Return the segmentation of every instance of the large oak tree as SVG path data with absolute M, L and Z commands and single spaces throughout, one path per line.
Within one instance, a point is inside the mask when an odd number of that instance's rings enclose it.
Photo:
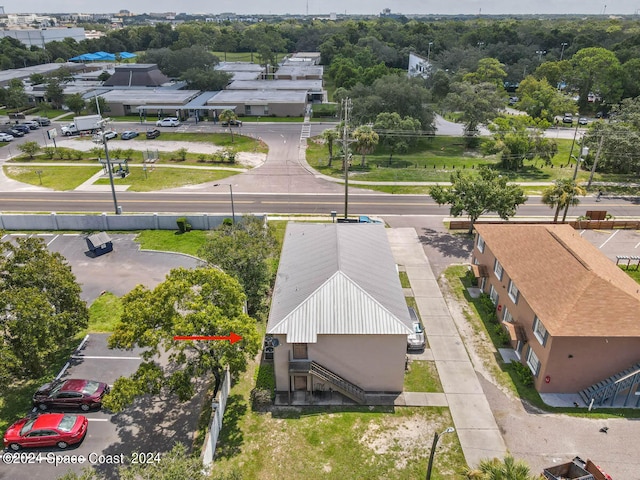
M 146 394 L 173 393 L 182 401 L 188 401 L 195 394 L 193 379 L 213 375 L 215 379 L 215 393 L 219 388 L 225 368 L 229 367 L 232 373 L 243 372 L 248 360 L 258 352 L 259 338 L 255 321 L 244 312 L 245 296 L 240 285 L 234 278 L 215 268 L 184 269 L 180 268 L 171 271 L 164 281 L 152 290 L 140 285 L 123 297 L 123 311 L 121 319 L 109 341 L 109 347 L 130 349 L 136 347 L 144 347 L 143 362 L 132 376 L 119 378 L 104 401 L 105 407 L 118 412 L 133 402 L 136 397 Z M 237 343 L 229 341 L 195 341 L 175 340 L 174 336 L 229 336 L 232 331 L 243 338 Z

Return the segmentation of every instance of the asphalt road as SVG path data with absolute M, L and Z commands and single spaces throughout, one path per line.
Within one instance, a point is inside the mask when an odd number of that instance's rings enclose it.
M 298 213 L 320 215 L 328 215 L 335 209 L 341 216 L 344 212 L 344 194 L 290 193 L 241 193 L 234 190 L 234 206 L 237 213 L 266 213 L 277 214 Z M 123 212 L 220 213 L 231 213 L 229 191 L 219 190 L 215 192 L 201 193 L 149 193 L 117 192 L 118 204 L 122 206 Z M 94 192 L 0 192 L 0 211 L 7 212 L 51 211 L 60 212 L 112 212 L 113 201 L 110 193 Z M 375 193 L 350 193 L 348 211 L 350 215 L 434 215 L 447 216 L 449 212 L 447 206 L 438 206 L 428 195 L 395 195 Z M 588 196 L 581 200 L 580 206 L 569 208 L 569 216 L 584 215 L 587 210 L 605 210 L 616 217 L 640 217 L 640 198 L 607 198 L 597 203 L 594 197 Z M 542 204 L 539 197 L 531 197 L 526 203 L 518 208 L 517 217 L 551 217 L 553 212 L 548 206 Z

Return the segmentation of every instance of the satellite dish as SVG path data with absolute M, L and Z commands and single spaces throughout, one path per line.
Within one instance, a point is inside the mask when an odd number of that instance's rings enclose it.
M 272 339 L 271 343 L 273 347 L 275 347 L 279 346 L 279 340 L 276 338 L 272 338 Z

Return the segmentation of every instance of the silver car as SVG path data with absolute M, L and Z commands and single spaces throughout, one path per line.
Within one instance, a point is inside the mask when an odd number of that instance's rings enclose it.
M 409 334 L 407 338 L 407 350 L 420 350 L 424 349 L 426 345 L 424 328 L 416 312 L 412 307 L 408 307 L 409 312 L 412 324 L 412 329 L 413 333 Z

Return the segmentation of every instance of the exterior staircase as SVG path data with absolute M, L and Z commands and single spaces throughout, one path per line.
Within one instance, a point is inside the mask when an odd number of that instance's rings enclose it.
M 308 373 L 313 375 L 317 378 L 331 385 L 333 390 L 338 392 L 353 400 L 359 404 L 364 404 L 366 401 L 366 392 L 359 387 L 314 361 L 290 362 L 290 372 L 303 373 Z
M 635 400 L 635 407 L 640 406 L 640 363 L 633 366 L 579 392 L 579 395 L 588 407 L 591 403 L 593 399 L 593 405 L 604 405 L 607 401 L 609 406 L 614 406 L 616 400 L 619 394 L 626 393 L 623 406 L 626 407 L 632 407 Z
M 364 404 L 366 401 L 366 395 L 365 391 L 356 385 L 348 381 L 324 367 L 316 362 L 312 361 L 310 364 L 310 373 L 323 380 L 332 384 L 336 390 L 360 404 Z

